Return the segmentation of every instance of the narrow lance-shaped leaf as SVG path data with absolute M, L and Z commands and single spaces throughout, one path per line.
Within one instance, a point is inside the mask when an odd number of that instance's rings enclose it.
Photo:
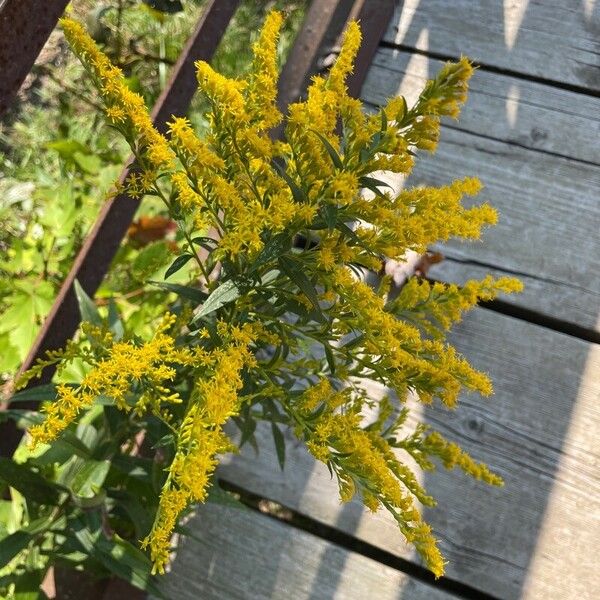
M 77 279 L 74 282 L 74 288 L 79 308 L 82 321 L 86 321 L 98 326 L 102 326 L 102 320 L 95 304 L 91 298 L 87 294 Z
M 196 322 L 201 318 L 217 310 L 226 304 L 227 304 L 238 298 L 242 293 L 237 282 L 231 279 L 230 279 L 213 291 L 204 303 L 201 308 L 192 321 L 192 323 Z
M 180 270 L 186 264 L 193 258 L 193 254 L 183 254 L 175 259 L 165 273 L 164 278 L 166 279 Z
M 59 501 L 60 491 L 56 485 L 47 481 L 39 474 L 29 469 L 27 465 L 17 463 L 8 458 L 0 457 L 0 479 L 12 487 L 16 489 L 28 499 L 40 504 L 51 505 L 57 505 Z
M 295 261 L 287 257 L 279 257 L 279 264 L 281 269 L 298 287 L 310 301 L 316 309 L 320 310 L 320 306 L 318 300 L 317 293 L 314 286 L 301 269 L 301 265 Z
M 149 281 L 150 284 L 155 285 L 176 294 L 181 297 L 191 301 L 198 305 L 205 301 L 208 297 L 208 294 L 199 289 L 183 285 L 164 282 Z
M 284 166 L 281 165 L 278 161 L 274 160 L 273 163 L 283 179 L 284 179 L 290 188 L 293 198 L 295 202 L 300 203 L 306 202 L 307 199 L 305 194 L 302 190 L 287 173 Z
M 323 144 L 331 159 L 335 167 L 339 169 L 343 169 L 343 164 L 341 158 L 338 153 L 328 140 L 320 133 L 314 130 L 310 130 L 316 135 L 317 135 Z
M 271 422 L 271 426 L 275 447 L 278 461 L 281 469 L 283 470 L 285 465 L 285 440 L 283 435 L 281 431 L 275 422 Z

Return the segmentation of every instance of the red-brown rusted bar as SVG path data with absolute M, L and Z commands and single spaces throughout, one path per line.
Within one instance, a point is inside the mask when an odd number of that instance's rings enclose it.
M 308 85 L 310 76 L 319 70 L 319 59 L 328 48 L 332 48 L 342 31 L 356 0 L 313 0 L 305 16 L 302 26 L 290 51 L 287 61 L 282 70 L 279 82 L 278 104 L 281 111 L 285 111 L 289 104 L 298 100 L 305 91 Z
M 49 36 L 63 12 L 69 0 L 4 0 L 0 0 L 0 115 L 2 115 L 10 105 L 16 93 L 27 76 Z
M 100 285 L 139 205 L 139 201 L 123 194 L 108 202 L 103 206 L 56 298 L 52 307 L 21 369 L 25 370 L 49 350 L 62 347 L 73 335 L 79 323 L 80 318 L 73 287 L 76 278 L 91 297 Z M 152 114 L 155 124 L 161 129 L 172 114 L 181 115 L 186 113 L 196 88 L 196 81 L 193 62 L 200 59 L 210 60 L 215 51 L 230 20 L 241 0 L 212 0 L 205 9 L 194 33 L 190 38 L 173 70 L 169 84 L 157 101 Z M 0 424 L 0 455 L 11 456 L 21 436 L 11 420 Z M 52 367 L 44 371 L 41 380 L 32 381 L 32 386 L 50 382 L 54 371 Z M 119 178 L 122 183 L 130 172 L 127 165 Z M 27 408 L 22 402 L 20 408 Z
M 395 0 L 362 0 L 356 3 L 355 10 L 351 17 L 359 20 L 362 31 L 362 42 L 355 61 L 354 73 L 348 78 L 348 89 L 350 96 L 359 97 L 364 82 L 378 47 L 393 16 Z

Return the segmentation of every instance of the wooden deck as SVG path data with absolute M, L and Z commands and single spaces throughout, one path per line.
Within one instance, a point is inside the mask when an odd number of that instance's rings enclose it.
M 189 524 L 195 535 L 184 542 L 164 587 L 167 597 L 181 599 L 388 599 L 505 598 L 590 600 L 600 597 L 600 577 L 596 562 L 600 547 L 600 5 L 593 0 L 478 0 L 401 0 L 363 88 L 363 100 L 374 105 L 399 92 L 413 99 L 422 82 L 439 67 L 439 59 L 467 55 L 482 64 L 473 79 L 471 97 L 460 121 L 447 124 L 437 155 L 419 160 L 411 183 L 441 184 L 465 175 L 478 175 L 487 186 L 482 196 L 500 209 L 501 223 L 487 234 L 482 244 L 449 243 L 440 249 L 448 258 L 430 272 L 433 277 L 458 282 L 490 272 L 518 274 L 527 286 L 524 293 L 470 314 L 452 335 L 452 341 L 477 367 L 491 373 L 497 393 L 490 401 L 467 395 L 455 414 L 435 408 L 422 409 L 422 417 L 505 477 L 505 489 L 494 490 L 453 473 L 440 472 L 424 476 L 424 484 L 439 501 L 439 508 L 426 511 L 448 560 L 447 577 L 435 583 L 423 573 L 417 558 L 386 514 L 367 515 L 357 503 L 341 506 L 326 468 L 315 464 L 303 448 L 291 443 L 285 472 L 280 472 L 268 430 L 259 433 L 264 442 L 258 458 L 250 448 L 221 467 L 218 477 L 248 494 L 274 500 L 288 509 L 279 521 L 255 511 L 206 504 Z

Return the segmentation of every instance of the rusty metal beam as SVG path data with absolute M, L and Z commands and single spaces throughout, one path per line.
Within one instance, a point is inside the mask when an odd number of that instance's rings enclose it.
M 34 63 L 69 1 L 70 0 L 4 0 L 0 0 L 0 116 L 4 113 L 10 105 L 15 95 L 30 71 Z
M 355 8 L 350 17 L 358 19 L 362 30 L 362 43 L 356 58 L 354 71 L 348 80 L 348 89 L 350 96 L 359 97 L 369 69 L 379 45 L 394 14 L 395 0 L 362 0 L 356 3 Z
M 123 194 L 105 204 L 79 252 L 29 353 L 20 370 L 26 370 L 49 350 L 61 348 L 75 332 L 80 320 L 73 284 L 76 278 L 89 295 L 93 296 L 102 281 L 139 205 L 139 201 Z M 199 59 L 210 60 L 216 50 L 224 32 L 241 0 L 212 0 L 205 9 L 193 34 L 190 38 L 173 70 L 170 82 L 155 104 L 152 114 L 156 127 L 162 128 L 171 115 L 182 115 L 186 113 L 197 85 L 193 63 Z M 0 425 L 0 455 L 11 456 L 22 434 L 10 420 Z M 49 383 L 54 373 L 53 367 L 44 371 L 41 380 L 36 380 L 31 384 Z M 125 180 L 131 167 L 131 163 L 124 168 L 120 178 L 121 183 Z M 27 407 L 21 402 L 21 408 Z
M 290 103 L 298 101 L 306 90 L 311 76 L 320 70 L 319 59 L 334 46 L 346 23 L 356 0 L 313 0 L 308 9 L 301 28 L 290 51 L 287 61 L 282 70 L 279 83 L 278 105 L 281 111 L 285 111 Z

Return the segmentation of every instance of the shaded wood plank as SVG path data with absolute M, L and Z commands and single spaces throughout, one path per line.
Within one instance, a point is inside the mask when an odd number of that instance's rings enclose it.
M 459 129 L 529 148 L 549 152 L 600 165 L 600 97 L 588 96 L 546 85 L 478 69 L 470 82 L 469 98 L 458 122 L 447 120 L 446 124 Z M 406 96 L 409 106 L 415 102 L 426 80 L 436 74 L 444 62 L 427 57 L 381 47 L 375 57 L 362 90 L 362 99 L 370 104 L 381 105 L 389 98 L 401 94 Z
M 594 275 L 600 272 L 600 238 L 597 233 L 600 220 L 600 204 L 598 194 L 600 187 L 600 169 L 505 143 L 446 128 L 436 155 L 421 157 L 409 179 L 412 185 L 443 185 L 455 179 L 470 175 L 477 175 L 486 187 L 477 198 L 464 200 L 467 207 L 488 200 L 499 212 L 499 223 L 485 232 L 481 243 L 466 243 L 459 240 L 451 240 L 433 248 L 461 261 L 477 261 L 500 271 L 519 273 L 527 280 L 535 280 L 540 293 L 510 296 L 506 301 L 594 330 L 599 331 L 598 317 L 600 313 L 600 278 Z M 431 275 L 448 279 L 447 264 L 441 263 Z
M 160 584 L 167 598 L 182 600 L 234 600 L 239 599 L 274 600 L 301 599 L 320 600 L 363 600 L 370 597 L 379 600 L 395 600 L 401 598 L 416 600 L 450 600 L 453 596 L 361 555 L 346 550 L 312 535 L 250 510 L 214 505 L 200 506 L 188 527 L 193 528 L 195 539 L 187 538 L 181 543 L 171 572 Z
M 481 72 L 474 76 L 469 100 L 459 121 L 450 123 L 442 132 L 442 141 L 436 156 L 420 154 L 409 184 L 442 185 L 458 177 L 477 175 L 487 187 L 480 197 L 495 205 L 500 213 L 500 224 L 485 233 L 482 245 L 452 241 L 434 248 L 458 262 L 443 262 L 431 271 L 432 277 L 462 283 L 474 273 L 481 274 L 485 269 L 474 269 L 470 262 L 480 263 L 499 274 L 514 272 L 522 277 L 526 286 L 525 294 L 508 297 L 506 302 L 576 324 L 591 331 L 600 331 L 600 280 L 592 275 L 600 270 L 600 239 L 597 234 L 600 215 L 598 192 L 600 185 L 600 166 L 577 161 L 600 161 L 597 141 L 600 133 L 600 100 L 538 84 Z M 422 56 L 407 57 L 405 53 L 380 49 L 363 89 L 363 100 L 380 105 L 388 97 L 402 92 L 411 103 L 415 100 L 425 80 L 437 70 L 439 63 Z M 554 154 L 572 155 L 576 160 Z
M 384 39 L 390 43 L 455 57 L 465 54 L 484 64 L 530 76 L 561 82 L 596 92 L 600 91 L 600 6 L 593 1 L 569 0 L 520 0 L 500 2 L 496 0 L 459 0 L 449 3 L 445 0 L 404 0 L 397 4 L 396 13 Z
M 546 326 L 570 332 L 578 337 L 597 342 L 600 335 L 600 300 L 596 299 L 583 307 L 585 313 L 582 313 L 581 289 L 570 285 L 551 281 L 551 290 L 547 280 L 518 273 L 518 278 L 524 283 L 524 290 L 516 297 L 501 295 L 500 300 L 516 307 L 532 308 L 541 313 L 539 322 L 544 323 L 549 314 L 560 321 Z M 431 279 L 456 283 L 460 285 L 471 279 L 482 279 L 488 275 L 499 277 L 513 274 L 503 269 L 493 268 L 469 258 L 463 259 L 455 256 L 450 248 L 440 248 L 444 255 L 444 260 L 440 263 L 431 266 L 427 274 Z M 575 322 L 576 317 L 581 322 Z
M 447 575 L 500 598 L 541 598 L 594 599 L 594 590 L 600 589 L 600 576 L 594 565 L 600 546 L 596 533 L 600 509 L 600 443 L 596 432 L 600 417 L 600 347 L 534 325 L 478 308 L 452 334 L 451 341 L 479 368 L 491 373 L 497 393 L 490 401 L 467 395 L 455 413 L 429 406 L 421 410 L 421 418 L 499 472 L 506 481 L 505 489 L 493 489 L 453 472 L 440 471 L 421 479 L 440 507 L 426 510 L 425 517 L 433 526 L 448 561 Z M 299 441 L 290 443 L 285 472 L 280 471 L 267 427 L 260 432 L 258 457 L 248 448 L 221 468 L 220 476 L 248 490 L 270 498 L 404 558 L 414 559 L 414 554 L 385 513 L 365 514 L 357 502 L 340 506 L 336 489 L 325 467 L 314 462 Z

